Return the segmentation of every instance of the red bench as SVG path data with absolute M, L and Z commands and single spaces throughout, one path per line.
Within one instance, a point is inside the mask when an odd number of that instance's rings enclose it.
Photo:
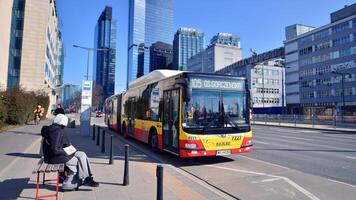
M 36 200 L 40 198 L 45 198 L 56 197 L 56 199 L 58 199 L 58 195 L 59 179 L 59 174 L 62 172 L 64 172 L 64 164 L 49 164 L 45 163 L 43 159 L 41 159 L 36 167 L 33 171 L 33 175 L 37 173 L 36 193 Z M 47 195 L 39 196 L 39 194 L 40 186 L 39 188 L 40 182 L 40 176 L 41 172 L 43 175 L 43 177 L 42 182 L 44 186 L 45 182 L 55 181 L 56 187 L 56 193 Z M 47 179 L 46 181 L 45 177 L 46 173 L 56 173 L 56 178 L 54 179 Z

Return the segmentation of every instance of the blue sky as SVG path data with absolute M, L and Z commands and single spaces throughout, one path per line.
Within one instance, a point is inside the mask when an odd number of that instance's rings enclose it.
M 240 36 L 244 57 L 250 57 L 249 49 L 254 48 L 258 53 L 277 48 L 282 46 L 285 38 L 284 31 L 284 27 L 292 24 L 299 23 L 318 27 L 329 23 L 330 19 L 330 13 L 355 2 L 350 0 L 254 0 L 174 0 L 174 29 L 181 27 L 197 28 L 205 33 L 205 43 L 208 44 L 212 36 L 219 32 L 230 32 L 236 35 Z M 126 84 L 127 48 L 128 28 L 128 0 L 59 0 L 57 6 L 60 19 L 62 35 L 65 47 L 65 55 L 64 82 L 80 85 L 86 72 L 86 52 L 72 47 L 73 44 L 92 47 L 94 44 L 94 28 L 100 14 L 106 5 L 113 6 L 113 16 L 117 21 L 118 30 L 117 35 L 117 50 L 116 83 L 115 82 L 116 93 L 121 91 L 125 88 Z M 93 59 L 91 53 L 90 62 L 90 76 L 92 73 L 92 65 Z

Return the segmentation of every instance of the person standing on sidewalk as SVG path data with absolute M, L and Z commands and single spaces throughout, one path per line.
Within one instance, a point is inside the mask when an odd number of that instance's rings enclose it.
M 55 116 L 59 114 L 63 114 L 64 116 L 65 112 L 63 108 L 62 108 L 61 104 L 57 104 L 56 107 L 55 112 L 54 110 L 54 114 Z
M 65 163 L 70 170 L 68 175 L 63 183 L 63 190 L 71 190 L 76 189 L 81 185 L 81 181 L 85 185 L 94 187 L 98 187 L 100 185 L 93 178 L 91 167 L 87 156 L 85 152 L 79 151 L 74 150 L 72 153 L 68 153 L 65 148 L 71 146 L 72 146 L 66 134 L 63 130 L 68 124 L 68 117 L 62 114 L 58 114 L 54 119 L 53 124 L 46 128 L 42 128 L 41 134 L 44 138 L 43 145 L 44 160 L 46 163 L 55 164 Z

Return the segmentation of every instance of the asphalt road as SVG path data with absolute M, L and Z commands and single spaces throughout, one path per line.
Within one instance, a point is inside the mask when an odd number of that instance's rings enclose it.
M 290 168 L 332 179 L 356 185 L 356 133 L 354 134 L 331 131 L 325 131 L 306 129 L 300 129 L 276 127 L 260 126 L 253 126 L 254 138 L 254 152 L 247 156 L 257 159 L 284 166 Z

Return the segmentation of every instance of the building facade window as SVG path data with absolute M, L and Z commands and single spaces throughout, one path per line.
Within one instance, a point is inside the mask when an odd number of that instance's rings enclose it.
M 306 59 L 301 59 L 300 62 L 300 66 L 303 66 L 308 65 L 313 63 L 313 62 L 312 58 L 304 58 Z
M 315 51 L 319 51 L 325 49 L 330 48 L 330 42 L 328 41 L 326 42 L 320 43 L 314 46 Z
M 349 28 L 349 21 L 347 21 L 336 25 L 332 27 L 332 32 L 333 34 L 339 32 L 343 31 L 344 30 Z
M 333 42 L 333 46 L 336 46 L 344 44 L 350 42 L 350 35 L 346 35 L 346 36 L 339 37 L 334 39 L 332 42 Z
M 324 30 L 314 34 L 314 40 L 317 40 L 322 39 L 328 36 L 329 36 L 329 29 L 325 29 L 327 30 Z
M 311 46 L 304 48 L 300 50 L 299 49 L 299 54 L 302 55 L 308 54 L 312 52 L 313 49 L 312 46 Z
M 323 66 L 315 68 L 316 75 L 317 74 L 322 74 L 326 73 L 331 72 L 331 66 L 329 65 L 325 66 Z
M 314 63 L 324 62 L 325 61 L 329 60 L 331 58 L 330 53 L 325 53 L 327 54 L 324 54 L 312 57 L 314 58 Z
M 351 55 L 351 49 L 349 48 L 345 49 L 343 49 L 339 50 L 339 56 L 342 57 L 348 56 Z

